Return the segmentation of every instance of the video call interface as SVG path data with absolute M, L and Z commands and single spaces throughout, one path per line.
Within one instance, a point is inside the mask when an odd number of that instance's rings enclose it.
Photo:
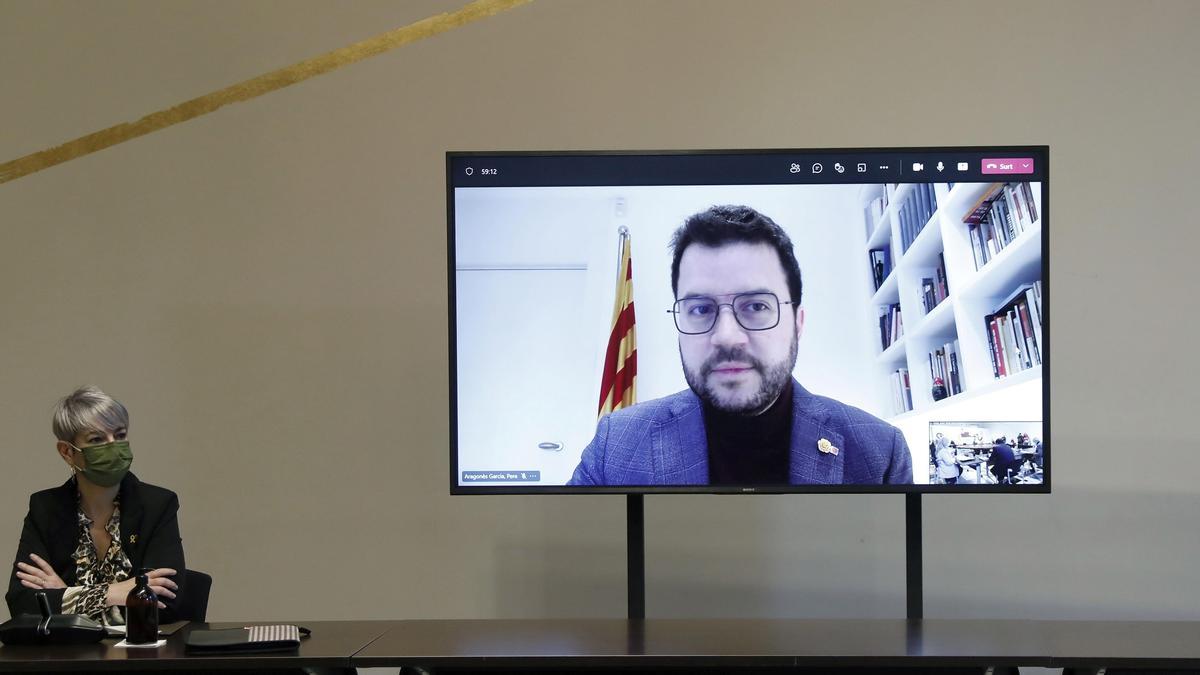
M 451 491 L 457 493 L 633 491 L 736 492 L 1044 492 L 1049 490 L 1046 282 L 1048 153 L 1045 147 L 720 151 L 665 153 L 449 153 L 447 157 L 451 310 Z

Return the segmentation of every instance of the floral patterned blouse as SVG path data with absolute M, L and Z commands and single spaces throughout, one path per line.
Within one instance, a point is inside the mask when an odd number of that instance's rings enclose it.
M 92 521 L 84 514 L 82 506 L 77 504 L 78 545 L 73 555 L 76 565 L 76 580 L 78 585 L 67 588 L 63 596 L 62 613 L 76 613 L 112 625 L 121 625 L 125 623 L 123 608 L 116 606 L 106 608 L 106 597 L 109 584 L 129 579 L 132 575 L 132 565 L 121 545 L 120 522 L 120 500 L 114 502 L 114 511 L 105 529 L 112 540 L 103 558 L 99 558 L 91 532 Z

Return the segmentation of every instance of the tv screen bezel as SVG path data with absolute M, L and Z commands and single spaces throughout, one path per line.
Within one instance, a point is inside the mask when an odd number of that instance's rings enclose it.
M 1052 341 L 1049 260 L 1050 244 L 1049 145 L 918 146 L 896 147 L 623 150 L 556 150 L 446 151 L 448 327 L 449 442 L 449 478 L 451 495 L 586 495 L 609 494 L 639 495 L 650 494 L 1041 494 L 1050 494 L 1052 486 L 1050 391 Z M 1001 485 L 887 484 L 819 484 L 730 486 L 720 485 L 606 486 L 529 485 L 524 484 L 460 485 L 458 479 L 458 373 L 457 368 L 455 186 L 453 167 L 457 159 L 496 157 L 635 157 L 699 155 L 844 155 L 856 153 L 946 154 L 957 153 L 993 153 L 1003 156 L 1020 154 L 1033 157 L 1041 175 L 1041 261 L 1043 349 L 1041 369 L 1042 395 L 1042 432 L 1044 437 L 1043 482 L 1036 484 Z M 871 181 L 867 182 L 934 183 L 939 181 L 901 179 L 897 181 Z M 925 468 L 914 465 L 914 473 Z

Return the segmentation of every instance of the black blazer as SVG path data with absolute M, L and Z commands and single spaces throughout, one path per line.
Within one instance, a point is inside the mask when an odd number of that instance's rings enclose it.
M 173 579 L 180 587 L 175 599 L 159 598 L 168 608 L 159 611 L 160 623 L 177 621 L 176 613 L 184 593 L 185 561 L 178 524 L 178 498 L 171 490 L 140 482 L 131 472 L 121 482 L 119 490 L 121 517 L 120 528 L 121 544 L 132 565 L 135 574 L 139 568 L 172 568 L 178 572 Z M 32 494 L 21 534 L 16 561 L 33 564 L 29 554 L 35 553 L 47 561 L 68 586 L 76 585 L 76 565 L 73 555 L 78 545 L 77 490 L 74 477 L 62 485 Z M 34 590 L 22 585 L 16 574 L 15 561 L 5 599 L 12 617 L 22 613 L 40 614 Z M 61 613 L 64 589 L 46 589 L 53 613 Z

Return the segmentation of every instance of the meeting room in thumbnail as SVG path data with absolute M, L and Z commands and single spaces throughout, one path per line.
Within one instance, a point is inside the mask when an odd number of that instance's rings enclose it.
M 929 469 L 930 483 L 934 485 L 1009 485 L 1042 484 L 1045 462 L 1041 421 L 982 421 L 978 422 L 929 422 Z

